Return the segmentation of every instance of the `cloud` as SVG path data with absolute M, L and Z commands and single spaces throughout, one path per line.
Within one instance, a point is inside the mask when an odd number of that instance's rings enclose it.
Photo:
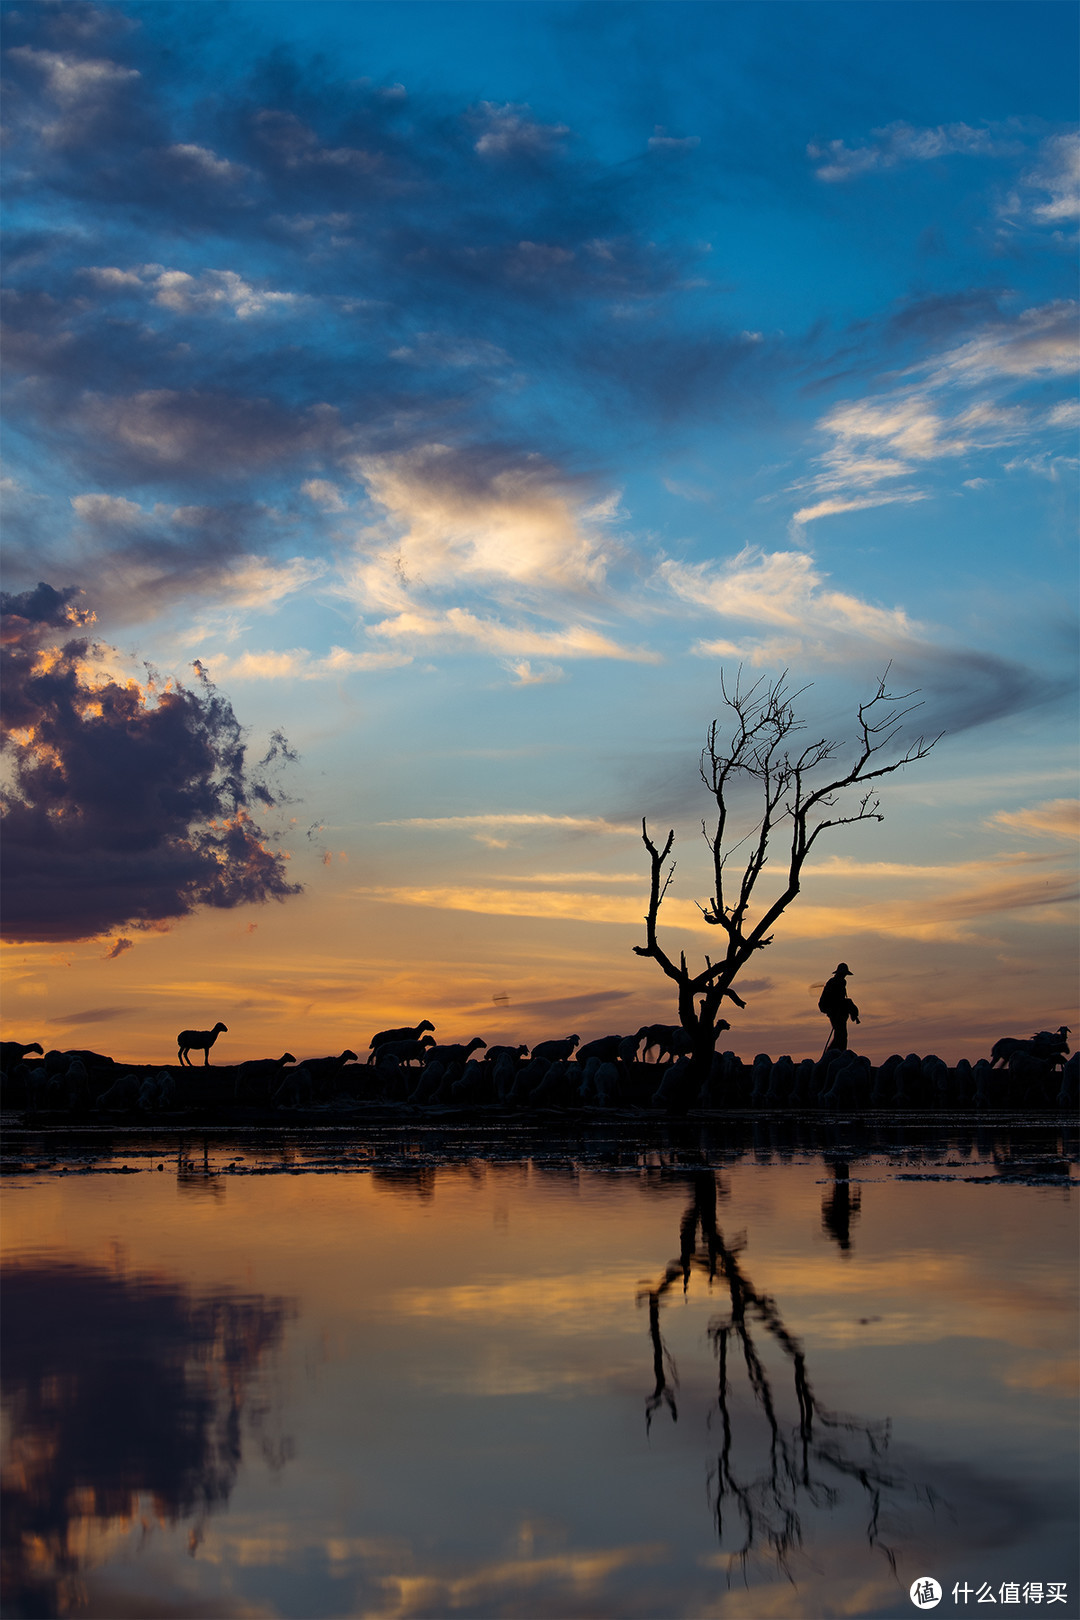
M 1080 800 L 1062 798 L 1012 812 L 1001 811 L 990 817 L 991 824 L 999 825 L 1025 832 L 1073 841 L 1080 835 Z
M 429 645 L 446 644 L 495 655 L 512 655 L 520 653 L 545 657 L 582 658 L 599 658 L 654 664 L 661 661 L 660 656 L 646 648 L 626 647 L 600 632 L 584 625 L 572 625 L 560 630 L 545 630 L 483 618 L 461 608 L 450 608 L 441 613 L 404 612 L 369 626 L 369 633 L 374 636 Z
M 528 105 L 508 103 L 501 105 L 489 101 L 481 103 L 474 119 L 485 127 L 474 143 L 475 151 L 487 157 L 527 156 L 534 157 L 545 155 L 558 147 L 564 137 L 571 132 L 566 124 L 544 125 L 531 118 Z
M 668 135 L 664 126 L 656 125 L 652 136 L 648 138 L 647 146 L 650 151 L 659 150 L 667 151 L 680 150 L 690 150 L 696 148 L 700 143 L 700 137 L 696 136 L 680 137 L 673 137 Z
M 1080 217 L 1080 135 L 1071 132 L 1050 137 L 1043 142 L 1036 164 L 1022 175 L 1018 187 L 1005 202 L 1001 211 L 1010 220 L 1039 225 L 1061 226 Z
M 383 826 L 459 829 L 464 830 L 518 828 L 532 827 L 546 829 L 562 829 L 610 834 L 629 834 L 640 836 L 640 826 L 615 823 L 601 817 L 558 816 L 545 813 L 511 813 L 490 813 L 462 816 L 406 818 L 378 823 Z
M 109 1022 L 133 1013 L 138 1009 L 128 1006 L 93 1008 L 51 1018 L 49 1022 L 62 1026 L 73 1026 L 92 1023 Z
M 768 553 L 749 544 L 725 563 L 684 564 L 668 558 L 660 563 L 657 574 L 679 598 L 731 618 L 808 633 L 829 626 L 835 631 L 885 641 L 910 638 L 914 627 L 902 609 L 881 609 L 848 594 L 823 588 L 825 578 L 808 552 L 796 550 Z M 717 649 L 710 644 L 701 644 L 699 650 L 710 653 Z
M 104 953 L 103 960 L 115 960 L 126 952 L 134 948 L 134 943 L 131 939 L 124 937 L 118 937 L 111 949 Z
M 849 146 L 837 138 L 824 144 L 812 142 L 807 147 L 808 156 L 819 166 L 814 170 L 818 178 L 829 183 L 839 183 L 873 171 L 894 168 L 908 163 L 931 161 L 958 153 L 972 155 L 993 155 L 1017 150 L 1017 143 L 995 136 L 990 130 L 959 123 L 922 128 L 898 121 L 872 132 L 872 139 L 863 145 Z
M 347 506 L 337 485 L 325 479 L 309 479 L 304 482 L 301 487 L 303 493 L 324 511 L 338 512 L 346 510 Z
M 175 143 L 166 149 L 167 155 L 181 165 L 187 165 L 200 176 L 224 183 L 235 183 L 245 178 L 249 172 L 246 166 L 233 163 L 221 157 L 206 147 L 193 143 Z
M 384 588 L 393 602 L 399 602 L 401 585 L 415 579 L 430 589 L 465 579 L 485 584 L 593 594 L 605 583 L 614 505 L 610 498 L 599 502 L 583 484 L 571 480 L 538 456 L 517 456 L 495 448 L 464 450 L 435 442 L 395 456 L 353 458 L 349 469 L 383 510 L 393 546 L 378 554 L 392 572 Z
M 215 655 L 203 661 L 216 680 L 300 680 L 307 681 L 339 679 L 353 673 L 401 667 L 411 662 L 410 654 L 378 650 L 353 651 L 334 645 L 326 655 L 317 656 L 302 648 L 260 653 L 247 651 L 237 656 Z
M 796 526 L 839 513 L 892 503 L 910 503 L 929 497 L 924 481 L 935 462 L 968 458 L 1068 427 L 1071 419 L 1066 402 L 1047 411 L 1007 396 L 1024 385 L 1074 373 L 1077 363 L 1076 305 L 1064 300 L 1022 311 L 1014 320 L 986 323 L 972 336 L 908 369 L 905 382 L 872 397 L 837 404 L 818 421 L 817 430 L 831 441 L 818 459 L 819 471 L 791 487 L 820 497 L 794 514 Z
M 271 850 L 248 808 L 252 800 L 269 809 L 277 801 L 263 775 L 248 770 L 241 730 L 230 705 L 205 679 L 194 692 L 176 682 L 138 681 L 109 672 L 108 651 L 79 636 L 57 642 L 60 615 L 77 618 L 65 596 L 44 584 L 20 597 L 4 597 L 3 745 L 10 764 L 10 786 L 3 796 L 4 933 L 15 940 L 74 940 L 94 937 L 123 925 L 148 926 L 207 905 L 224 908 L 296 894 L 300 886 L 288 880 L 285 854 Z
M 530 686 L 556 683 L 565 679 L 565 672 L 558 664 L 544 664 L 534 667 L 528 659 L 513 659 L 507 661 L 505 666 L 515 678 L 514 683 L 519 686 Z
M 257 287 L 232 270 L 206 269 L 198 277 L 180 269 L 166 269 L 159 265 L 146 265 L 127 271 L 114 267 L 87 267 L 83 273 L 101 290 L 122 294 L 137 291 L 149 294 L 154 303 L 174 313 L 186 315 L 230 314 L 240 319 L 277 312 L 290 311 L 303 301 L 302 295 Z

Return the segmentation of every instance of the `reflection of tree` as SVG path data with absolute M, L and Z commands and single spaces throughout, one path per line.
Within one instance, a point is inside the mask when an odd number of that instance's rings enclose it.
M 882 1538 L 884 1508 L 901 1492 L 913 1490 L 886 1462 L 890 1424 L 865 1422 L 829 1411 L 814 1396 L 800 1343 L 787 1329 L 773 1298 L 755 1289 L 740 1265 L 741 1239 L 728 1244 L 716 1224 L 716 1182 L 711 1170 L 693 1176 L 693 1198 L 680 1223 L 680 1256 L 669 1263 L 658 1286 L 647 1293 L 656 1385 L 646 1404 L 646 1426 L 663 1403 L 677 1420 L 673 1386 L 677 1373 L 660 1331 L 660 1304 L 680 1278 L 685 1292 L 694 1271 L 727 1285 L 729 1312 L 710 1323 L 708 1331 L 717 1359 L 721 1445 L 712 1479 L 717 1530 L 722 1545 L 744 1566 L 756 1547 L 768 1548 L 783 1567 L 803 1542 L 802 1513 L 807 1508 L 832 1508 L 840 1502 L 843 1482 L 854 1482 L 864 1494 L 868 1508 L 867 1539 L 895 1566 L 894 1554 Z M 756 1472 L 739 1465 L 734 1444 L 732 1396 L 738 1358 L 744 1366 L 755 1410 L 764 1421 L 765 1462 Z M 784 1420 L 759 1339 L 761 1328 L 790 1365 L 798 1416 L 792 1424 Z
M 199 1539 L 199 1521 L 229 1497 L 239 1468 L 243 1420 L 255 1427 L 264 1413 L 251 1407 L 250 1386 L 264 1356 L 280 1339 L 289 1308 L 284 1301 L 223 1291 L 194 1297 L 178 1282 L 156 1274 L 115 1273 L 79 1263 L 14 1263 L 5 1271 L 2 1340 L 5 1403 L 11 1436 L 3 1474 L 3 1585 L 6 1615 L 62 1613 L 93 1534 L 134 1521 L 141 1497 L 149 1497 L 159 1521 L 194 1517 L 193 1544 Z

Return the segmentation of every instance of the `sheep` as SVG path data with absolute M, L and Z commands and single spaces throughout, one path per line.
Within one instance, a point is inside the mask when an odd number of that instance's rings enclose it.
M 293 1054 L 286 1052 L 278 1059 L 248 1060 L 236 1066 L 235 1073 L 234 1102 L 239 1098 L 241 1083 L 253 1082 L 257 1088 L 260 1081 L 266 1081 L 262 1088 L 264 1097 L 268 1098 L 274 1081 L 287 1064 L 293 1064 L 297 1061 Z
M 298 1106 L 310 1103 L 312 1090 L 312 1077 L 307 1068 L 302 1065 L 286 1072 L 284 1080 L 272 1098 L 275 1105 L 284 1097 L 286 1105 Z
M 39 1042 L 23 1043 L 13 1040 L 0 1042 L 0 1068 L 4 1073 L 8 1073 L 29 1054 L 33 1052 L 43 1056 L 43 1048 Z
M 118 1078 L 108 1090 L 97 1097 L 95 1105 L 97 1109 L 128 1109 L 134 1105 L 140 1089 L 140 1080 L 135 1074 L 129 1073 Z
M 1053 1058 L 1055 1062 L 1063 1059 L 1068 1052 L 1068 1037 L 1070 1030 L 1068 1026 L 1061 1026 L 1057 1032 L 1042 1031 L 1025 1040 L 1004 1037 L 995 1042 L 991 1050 L 991 1067 L 1007 1067 L 1010 1058 L 1018 1053 L 1030 1056 Z
M 228 1033 L 227 1026 L 218 1021 L 211 1031 L 182 1030 L 177 1037 L 179 1061 L 181 1065 L 192 1066 L 189 1053 L 193 1049 L 204 1049 L 204 1067 L 209 1065 L 209 1049 L 214 1044 L 219 1033 Z
M 373 1054 L 375 1049 L 385 1043 L 412 1040 L 418 1040 L 426 1030 L 434 1033 L 435 1025 L 427 1019 L 423 1019 L 413 1028 L 400 1028 L 381 1031 L 374 1035 L 368 1044 Z M 371 1062 L 373 1058 L 369 1057 L 366 1061 Z
M 515 1046 L 496 1045 L 487 1048 L 483 1061 L 489 1065 L 494 1071 L 505 1056 L 515 1067 L 521 1057 L 527 1056 L 529 1048 L 525 1043 Z
M 325 1096 L 341 1074 L 348 1062 L 357 1060 L 357 1054 L 350 1049 L 346 1049 L 337 1056 L 327 1056 L 303 1060 L 301 1065 L 306 1071 L 314 1087 Z
M 393 1057 L 399 1065 L 408 1065 L 416 1061 L 422 1061 L 427 1050 L 437 1045 L 431 1035 L 424 1035 L 420 1039 L 382 1042 L 369 1056 L 365 1062 L 369 1065 L 382 1062 L 387 1057 Z
M 426 1068 L 435 1062 L 439 1062 L 445 1070 L 455 1063 L 466 1063 L 474 1050 L 486 1049 L 486 1043 L 481 1037 L 474 1037 L 467 1045 L 457 1044 L 442 1046 L 433 1045 L 427 1049 L 423 1062 Z
M 768 1089 L 764 1100 L 767 1106 L 777 1106 L 785 1104 L 791 1092 L 795 1077 L 794 1063 L 790 1055 L 783 1055 L 771 1067 Z
M 673 1026 L 658 1024 L 642 1027 L 637 1034 L 638 1042 L 645 1040 L 642 1052 L 642 1061 L 648 1061 L 648 1053 L 654 1047 L 658 1048 L 655 1062 L 663 1061 L 661 1054 L 665 1054 L 672 1060 L 688 1049 L 690 1038 L 680 1024 Z M 730 1027 L 722 1022 L 721 1027 Z
M 619 1074 L 615 1064 L 610 1061 L 601 1061 L 593 1077 L 593 1083 L 599 1105 L 603 1107 L 615 1106 L 618 1100 Z
M 580 1047 L 575 1054 L 575 1061 L 582 1066 L 593 1056 L 603 1062 L 612 1062 L 618 1057 L 622 1039 L 618 1034 L 593 1040 Z
M 496 1099 L 501 1102 L 505 1101 L 514 1085 L 519 1067 L 517 1058 L 511 1055 L 511 1049 L 504 1048 L 501 1055 L 493 1066 L 493 1081 Z
M 530 1107 L 544 1106 L 553 1107 L 565 1106 L 572 1099 L 572 1089 L 567 1063 L 557 1062 L 550 1065 L 528 1099 Z
M 542 1042 L 532 1048 L 531 1056 L 532 1060 L 541 1059 L 549 1063 L 569 1061 L 571 1055 L 580 1042 L 580 1037 L 575 1034 L 562 1040 L 550 1040 Z

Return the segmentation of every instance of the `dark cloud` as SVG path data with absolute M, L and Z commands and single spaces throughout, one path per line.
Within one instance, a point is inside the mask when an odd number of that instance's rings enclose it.
M 579 1017 L 585 1017 L 618 1001 L 626 1000 L 633 992 L 625 990 L 608 990 L 570 996 L 509 1003 L 514 1015 L 537 1015 L 563 1018 L 571 1021 Z
M 103 960 L 114 960 L 118 958 L 126 952 L 134 948 L 134 943 L 131 939 L 124 937 L 118 937 L 111 949 L 104 954 Z
M 1052 704 L 1076 689 L 1071 682 L 1051 679 L 1019 663 L 992 654 L 920 644 L 915 655 L 905 649 L 895 653 L 891 668 L 896 682 L 912 688 L 919 706 L 907 722 L 907 735 L 919 731 L 931 736 L 940 731 L 955 733 Z
M 85 1024 L 109 1022 L 133 1013 L 136 1008 L 122 1006 L 90 1009 L 51 1018 L 49 1022 L 62 1026 L 73 1026 Z
M 741 337 L 720 332 L 714 309 L 682 331 L 667 306 L 699 264 L 702 248 L 670 232 L 670 192 L 647 159 L 615 165 L 593 158 L 556 118 L 512 104 L 452 105 L 432 95 L 336 79 L 327 67 L 277 50 L 250 69 L 223 65 L 216 92 L 189 103 L 171 93 L 175 18 L 149 28 L 95 24 L 91 7 L 75 32 L 44 6 L 11 13 L 9 51 L 12 195 L 60 198 L 59 220 L 76 201 L 83 229 L 33 223 L 9 249 L 8 366 L 34 380 L 19 392 L 19 410 L 57 454 L 100 482 L 165 484 L 182 500 L 217 480 L 240 482 L 335 458 L 343 449 L 395 450 L 432 440 L 491 441 L 510 415 L 533 418 L 520 438 L 562 460 L 574 438 L 572 424 L 550 412 L 546 384 L 569 382 L 585 410 L 599 393 L 618 414 L 661 423 L 736 391 L 745 408 L 756 360 Z M 622 316 L 645 312 L 647 329 L 635 333 Z M 199 63 L 193 61 L 186 87 L 198 94 Z
M 222 908 L 296 894 L 300 886 L 288 880 L 285 856 L 271 850 L 248 808 L 253 799 L 269 808 L 278 801 L 265 778 L 247 768 L 242 732 L 231 706 L 202 674 L 197 690 L 148 678 L 145 688 L 100 672 L 100 652 L 85 636 L 58 642 L 54 631 L 79 621 L 66 593 L 42 584 L 32 593 L 0 599 L 4 615 L 3 745 L 11 764 L 11 786 L 3 798 L 4 935 L 17 940 L 71 940 L 92 937 L 124 925 L 149 926 L 207 905 Z

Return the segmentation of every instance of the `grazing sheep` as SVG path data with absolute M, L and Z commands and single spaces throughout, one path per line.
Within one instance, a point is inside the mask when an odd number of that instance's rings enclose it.
M 227 1026 L 218 1021 L 211 1031 L 182 1030 L 177 1037 L 179 1061 L 181 1065 L 192 1066 L 189 1054 L 190 1050 L 204 1049 L 204 1067 L 209 1065 L 209 1049 L 215 1042 L 219 1033 L 228 1033 Z
M 43 1048 L 39 1042 L 23 1043 L 13 1040 L 0 1043 L 0 1068 L 4 1073 L 8 1073 L 29 1054 L 33 1052 L 43 1056 Z
M 368 1045 L 372 1052 L 385 1043 L 414 1040 L 418 1040 L 426 1030 L 434 1033 L 435 1025 L 427 1019 L 422 1019 L 417 1026 L 386 1030 L 379 1032 L 373 1036 Z M 369 1057 L 366 1061 L 371 1062 L 373 1058 Z
M 543 1059 L 548 1063 L 569 1061 L 571 1055 L 580 1042 L 580 1037 L 575 1034 L 562 1040 L 550 1040 L 542 1042 L 532 1048 L 531 1056 L 532 1060 Z

